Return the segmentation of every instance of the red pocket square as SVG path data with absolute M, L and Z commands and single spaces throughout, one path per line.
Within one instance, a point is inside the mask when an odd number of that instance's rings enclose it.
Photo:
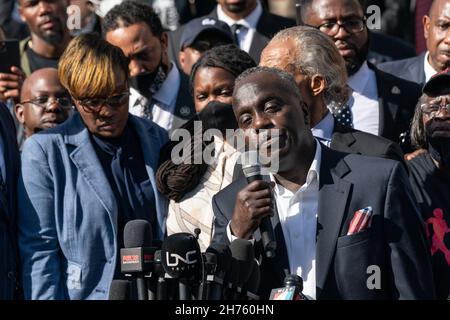
M 373 210 L 370 206 L 363 209 L 357 210 L 354 214 L 354 216 L 350 224 L 349 229 L 347 235 L 351 235 L 365 230 L 369 228 L 371 224 Z

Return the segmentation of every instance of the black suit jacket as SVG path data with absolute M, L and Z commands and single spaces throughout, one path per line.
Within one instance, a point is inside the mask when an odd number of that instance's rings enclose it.
M 267 12 L 264 10 L 257 24 L 255 33 L 250 47 L 249 54 L 254 60 L 258 64 L 260 60 L 260 56 L 262 51 L 267 44 L 270 40 L 275 34 L 283 29 L 295 26 L 296 24 L 294 20 L 272 14 Z M 213 18 L 218 19 L 217 12 L 217 8 L 211 12 L 208 16 Z
M 6 175 L 3 179 L 6 184 L 6 189 L 0 185 L 0 250 L 1 254 L 0 261 L 0 300 L 14 298 L 15 294 L 18 261 L 17 246 L 16 242 L 17 230 L 16 226 L 17 206 L 16 199 L 17 179 L 19 172 L 20 157 L 17 144 L 15 126 L 11 114 L 5 105 L 0 102 L 0 133 L 3 143 L 3 155 L 5 163 Z
M 406 169 L 407 167 L 404 161 L 404 156 L 402 151 L 398 144 L 382 137 L 377 136 L 348 127 L 341 125 L 335 120 L 333 133 L 330 148 L 337 151 L 349 153 L 395 160 L 403 163 Z
M 422 88 L 425 83 L 424 59 L 426 53 L 423 53 L 420 55 L 412 58 L 395 61 L 389 62 L 384 63 L 379 65 L 378 68 L 383 71 L 396 76 L 405 80 L 419 84 Z
M 381 63 L 414 57 L 416 55 L 414 47 L 408 43 L 402 40 L 397 37 L 393 37 L 386 34 L 375 32 L 369 31 L 369 47 L 368 60 L 373 63 L 377 65 Z
M 425 299 L 434 298 L 434 291 L 429 254 L 423 228 L 408 178 L 402 165 L 395 161 L 337 152 L 322 145 L 321 169 L 320 167 L 316 251 L 316 299 Z M 281 287 L 289 266 L 284 236 L 276 213 L 271 219 L 277 242 L 276 258 L 270 259 L 262 256 L 261 269 L 261 283 L 259 293 L 263 299 L 267 299 L 272 288 Z M 229 243 L 226 233 L 226 228 L 232 216 L 237 193 L 247 184 L 244 178 L 234 182 L 213 197 L 213 208 L 215 216 L 215 229 L 213 242 Z M 370 229 L 352 235 L 347 235 L 351 219 L 356 211 L 369 206 L 373 207 L 373 219 Z M 370 265 L 380 267 L 381 283 L 380 289 L 369 290 L 367 286 L 367 281 L 371 273 L 367 271 Z M 258 256 L 261 252 L 261 241 L 255 241 L 255 251 Z
M 379 105 L 379 136 L 386 138 L 397 143 L 401 143 L 400 135 L 408 132 L 412 118 L 414 114 L 415 106 L 421 94 L 421 86 L 416 83 L 399 78 L 391 74 L 382 71 L 370 63 L 368 63 L 370 69 L 374 71 L 376 76 Z M 401 145 L 404 152 L 411 150 L 408 145 Z
M 263 10 L 263 12 L 256 27 L 256 31 L 254 35 L 250 49 L 249 54 L 255 61 L 258 65 L 261 52 L 273 36 L 279 31 L 296 25 L 294 20 L 271 14 Z M 178 53 L 180 50 L 180 40 L 184 27 L 183 25 L 175 31 L 169 33 L 169 55 L 172 60 L 178 62 Z M 217 13 L 217 7 L 213 11 L 204 17 L 211 17 L 218 20 Z

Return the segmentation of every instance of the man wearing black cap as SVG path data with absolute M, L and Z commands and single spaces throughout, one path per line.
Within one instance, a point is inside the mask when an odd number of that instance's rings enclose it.
M 411 130 L 411 140 L 415 146 L 427 150 L 408 162 L 411 169 L 410 179 L 420 207 L 420 211 L 426 227 L 426 232 L 430 245 L 437 298 L 442 299 L 450 298 L 450 201 L 449 197 L 450 189 L 450 69 L 446 69 L 432 77 L 423 88 L 423 93 L 416 108 Z
M 233 43 L 234 39 L 230 29 L 226 23 L 213 18 L 198 18 L 189 22 L 184 29 L 180 41 L 180 49 L 178 57 L 181 68 L 185 74 L 189 75 L 194 64 L 201 56 L 204 52 L 216 46 Z

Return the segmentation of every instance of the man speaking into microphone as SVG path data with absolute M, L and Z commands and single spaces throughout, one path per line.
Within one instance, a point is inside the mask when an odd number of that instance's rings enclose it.
M 245 177 L 237 180 L 213 197 L 213 208 L 215 216 L 214 243 L 232 242 L 236 237 L 254 241 L 255 255 L 261 257 L 261 281 L 259 294 L 262 299 L 268 299 L 271 289 L 282 287 L 285 274 L 298 274 L 303 280 L 303 292 L 308 298 L 317 299 L 434 299 L 434 292 L 430 262 L 423 229 L 405 169 L 397 161 L 347 154 L 331 150 L 314 139 L 310 130 L 308 108 L 303 101 L 291 75 L 273 68 L 257 67 L 246 71 L 236 79 L 233 97 L 233 108 L 239 126 L 243 131 L 251 130 L 258 134 L 274 129 L 278 132 L 278 150 L 270 150 L 269 156 L 272 160 L 275 152 L 279 160 L 276 171 L 270 173 L 270 182 L 261 180 L 248 183 Z M 265 254 L 261 239 L 254 233 L 260 226 L 261 220 L 269 216 L 273 227 L 276 243 L 275 255 L 271 258 Z M 269 135 L 268 146 L 273 138 Z

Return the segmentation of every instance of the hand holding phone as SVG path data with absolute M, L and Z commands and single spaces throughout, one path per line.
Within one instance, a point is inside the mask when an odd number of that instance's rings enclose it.
M 6 102 L 10 98 L 14 99 L 18 103 L 20 99 L 20 89 L 26 76 L 20 68 L 20 59 L 19 42 L 16 40 L 6 40 L 4 41 L 0 41 L 0 101 Z

